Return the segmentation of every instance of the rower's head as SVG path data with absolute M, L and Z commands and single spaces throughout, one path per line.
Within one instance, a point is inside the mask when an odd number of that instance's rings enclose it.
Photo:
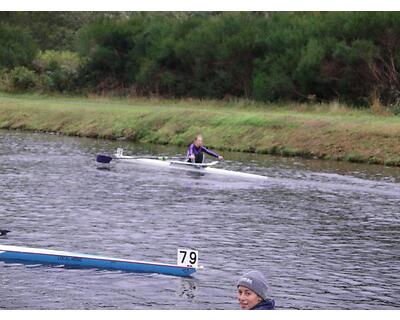
M 203 139 L 202 135 L 198 134 L 198 136 L 197 134 L 194 140 L 194 143 L 196 147 L 200 147 L 203 146 Z
M 268 298 L 269 293 L 269 289 L 265 278 L 260 271 L 250 271 L 242 276 L 239 280 L 237 286 L 238 301 L 241 309 L 250 310 L 262 301 Z

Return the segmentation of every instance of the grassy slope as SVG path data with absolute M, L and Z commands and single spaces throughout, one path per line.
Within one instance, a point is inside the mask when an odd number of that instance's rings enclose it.
M 125 99 L 47 97 L 28 95 L 0 95 L 0 128 L 20 129 L 57 132 L 61 134 L 115 139 L 121 137 L 125 137 L 130 140 L 163 144 L 187 145 L 196 133 L 201 132 L 205 136 L 208 146 L 222 150 L 227 150 L 313 157 L 394 165 L 400 165 L 400 117 L 374 115 L 367 111 L 351 110 L 337 105 L 313 106 L 296 105 L 288 106 L 275 106 L 241 102 L 229 103 L 210 101 L 137 100 Z

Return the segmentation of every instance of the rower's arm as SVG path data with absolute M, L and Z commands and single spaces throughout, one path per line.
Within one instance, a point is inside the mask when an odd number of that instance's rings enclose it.
M 218 156 L 220 155 L 210 150 L 203 146 L 202 149 L 202 151 L 216 158 L 220 157 Z
M 188 149 L 187 154 L 187 158 L 188 158 L 192 155 L 194 155 L 194 149 L 193 151 L 194 146 L 195 145 L 191 144 Z

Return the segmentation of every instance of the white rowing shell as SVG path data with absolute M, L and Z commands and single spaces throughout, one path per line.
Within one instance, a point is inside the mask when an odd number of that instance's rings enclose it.
M 123 155 L 123 150 L 119 149 L 115 155 L 115 158 L 119 160 L 124 160 L 130 162 L 162 167 L 166 167 L 183 170 L 195 172 L 204 172 L 227 176 L 231 176 L 240 177 L 246 179 L 261 179 L 265 180 L 267 177 L 260 175 L 239 172 L 215 168 L 211 167 L 219 162 L 215 161 L 210 163 L 194 163 L 185 161 L 165 160 L 145 158 L 141 158 L 128 156 Z

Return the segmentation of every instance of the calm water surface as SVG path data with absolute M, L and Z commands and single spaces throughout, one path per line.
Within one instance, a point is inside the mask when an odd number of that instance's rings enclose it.
M 96 152 L 111 153 L 120 145 L 130 154 L 184 154 L 184 148 L 143 145 L 10 131 L 0 131 L 0 227 L 13 230 L 8 236 L 0 238 L 0 243 L 81 252 L 152 261 L 174 263 L 177 247 L 190 247 L 200 250 L 200 261 L 204 269 L 188 279 L 159 275 L 85 269 L 67 269 L 37 265 L 7 264 L 0 262 L 0 309 L 238 309 L 235 287 L 238 276 L 251 268 L 261 270 L 269 280 L 278 309 L 394 309 L 400 306 L 400 169 L 393 168 L 240 154 L 224 154 L 227 159 L 220 167 L 265 175 L 267 180 L 247 180 L 208 175 L 196 176 L 187 173 L 121 163 L 115 164 L 108 170 L 98 170 L 94 158 Z

